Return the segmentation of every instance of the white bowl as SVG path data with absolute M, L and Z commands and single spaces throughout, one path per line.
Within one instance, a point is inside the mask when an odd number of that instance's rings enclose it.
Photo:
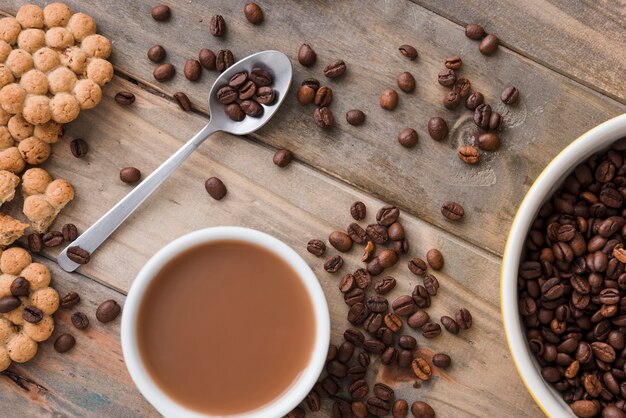
M 570 408 L 562 399 L 561 394 L 544 381 L 540 373 L 540 368 L 529 348 L 524 331 L 524 327 L 518 309 L 517 287 L 518 269 L 528 232 L 540 208 L 552 195 L 576 166 L 594 154 L 608 149 L 614 141 L 626 136 L 626 114 L 614 118 L 592 129 L 574 141 L 552 160 L 535 181 L 523 200 L 514 219 L 507 241 L 503 257 L 501 276 L 501 306 L 505 331 L 509 347 L 518 371 L 531 395 L 546 415 L 554 417 L 575 417 Z
M 153 381 L 146 370 L 140 356 L 137 343 L 137 316 L 142 298 L 148 286 L 158 271 L 169 261 L 178 254 L 190 248 L 207 242 L 223 240 L 237 240 L 256 244 L 271 251 L 284 260 L 295 270 L 302 281 L 312 301 L 316 323 L 316 338 L 309 364 L 294 383 L 278 398 L 259 408 L 235 417 L 274 418 L 284 416 L 301 402 L 313 387 L 323 369 L 327 354 L 330 337 L 330 322 L 328 306 L 322 289 L 315 275 L 306 262 L 291 248 L 280 240 L 259 231 L 238 227 L 215 227 L 192 232 L 173 241 L 156 253 L 143 267 L 130 288 L 124 307 L 121 326 L 122 349 L 127 368 L 135 384 L 146 399 L 165 417 L 180 417 L 205 418 L 209 416 L 189 409 L 168 397 Z

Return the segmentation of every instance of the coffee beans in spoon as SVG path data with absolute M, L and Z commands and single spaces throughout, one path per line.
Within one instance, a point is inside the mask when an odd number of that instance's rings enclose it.
M 264 112 L 264 106 L 269 106 L 274 102 L 276 93 L 271 86 L 273 83 L 273 77 L 265 68 L 255 67 L 250 72 L 244 71 L 235 74 L 230 78 L 228 83 L 217 90 L 216 96 L 219 102 L 225 106 L 224 111 L 231 120 L 238 122 L 244 120 L 246 116 L 253 117 L 261 117 Z M 332 101 L 332 90 L 329 97 L 325 98 Z M 307 100 L 312 100 L 315 96 L 311 93 L 311 98 Z

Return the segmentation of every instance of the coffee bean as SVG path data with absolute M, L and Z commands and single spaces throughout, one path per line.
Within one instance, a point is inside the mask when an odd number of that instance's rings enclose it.
M 502 121 L 502 117 L 500 113 L 493 111 L 495 112 L 492 112 L 490 117 L 489 120 L 488 128 L 491 130 L 497 130 L 501 125 Z
M 62 244 L 63 240 L 63 236 L 62 232 L 58 231 L 50 231 L 46 233 L 42 236 L 43 244 L 47 247 L 54 247 L 59 245 Z
M 484 103 L 484 97 L 482 93 L 478 92 L 472 92 L 467 98 L 465 103 L 467 109 L 474 111 L 476 108 Z
M 459 147 L 458 151 L 458 155 L 460 159 L 464 162 L 468 164 L 475 164 L 479 162 L 480 157 L 480 153 L 476 147 L 467 145 L 468 146 L 463 146 Z
M 333 92 L 331 88 L 325 86 L 319 88 L 315 94 L 314 101 L 315 105 L 319 107 L 326 107 L 330 105 L 332 101 L 333 97 Z
M 121 307 L 116 301 L 112 300 L 107 300 L 99 305 L 96 312 L 96 317 L 99 321 L 103 323 L 107 323 L 113 321 L 119 315 L 121 311 Z
M 424 286 L 420 285 L 416 285 L 412 293 L 412 297 L 414 301 L 418 308 L 425 308 L 430 306 L 431 302 L 431 298 Z
M 427 252 L 426 257 L 428 263 L 432 269 L 436 270 L 440 270 L 443 268 L 444 262 L 443 256 L 439 250 L 435 249 L 432 249 Z
M 365 270 L 361 268 L 356 270 L 353 274 L 354 279 L 356 284 L 359 289 L 363 289 L 364 290 L 368 289 L 371 284 L 371 277 L 369 273 Z
M 398 341 L 399 346 L 404 349 L 408 350 L 412 350 L 416 348 L 417 346 L 417 342 L 415 338 L 409 335 L 401 335 Z
M 332 113 L 330 109 L 326 107 L 316 108 L 313 114 L 313 118 L 316 125 L 321 128 L 326 129 L 331 128 L 334 124 L 334 118 Z
M 148 51 L 147 55 L 149 60 L 155 63 L 159 63 L 165 59 L 166 53 L 165 49 L 160 45 L 153 45 Z
M 82 329 L 80 330 L 86 329 L 89 325 L 89 320 L 87 316 L 83 313 L 81 312 L 76 312 L 72 314 L 71 319 L 72 324 L 78 329 Z
M 492 133 L 482 133 L 478 138 L 478 142 L 477 144 L 480 149 L 488 151 L 495 151 L 499 149 L 500 143 L 500 139 L 496 134 Z
M 298 89 L 296 97 L 299 103 L 303 105 L 306 105 L 312 103 L 315 98 L 315 89 L 314 91 L 311 87 L 304 85 L 303 85 Z
M 408 414 L 408 405 L 407 401 L 400 399 L 394 402 L 392 409 L 392 417 L 395 418 L 406 418 Z
M 349 251 L 352 247 L 353 243 L 349 235 L 341 231 L 333 231 L 329 236 L 329 240 L 330 244 L 338 250 L 338 251 L 345 252 Z
M 17 297 L 24 296 L 28 296 L 30 288 L 30 282 L 23 277 L 18 275 L 12 282 L 10 286 L 10 291 L 12 295 Z
M 388 235 L 390 239 L 395 241 L 404 239 L 405 238 L 405 234 L 403 226 L 399 223 L 397 222 L 393 222 L 388 228 Z
M 120 170 L 120 180 L 125 183 L 132 184 L 136 183 L 140 180 L 141 176 L 141 172 L 137 168 L 133 167 L 125 167 Z
M 367 318 L 370 312 L 366 305 L 360 302 L 351 306 L 348 312 L 347 318 L 350 323 L 354 325 L 359 325 L 363 323 Z
M 170 80 L 174 77 L 176 71 L 173 65 L 169 63 L 165 63 L 163 64 L 157 65 L 153 71 L 153 76 L 156 80 L 160 82 L 164 82 Z
M 422 310 L 418 310 L 407 318 L 407 323 L 411 328 L 416 329 L 420 328 L 424 325 L 429 322 L 430 318 L 429 314 Z
M 326 248 L 326 246 L 324 242 L 318 239 L 311 239 L 307 244 L 307 251 L 314 255 L 318 257 L 322 256 L 325 252 Z
M 393 277 L 389 276 L 384 276 L 386 277 L 378 278 L 374 286 L 374 290 L 379 294 L 385 294 L 391 291 L 396 285 L 396 281 Z
M 461 308 L 456 312 L 455 316 L 455 320 L 457 324 L 460 328 L 465 330 L 470 328 L 472 324 L 472 317 L 469 311 L 465 308 Z
M 431 138 L 437 141 L 441 141 L 447 136 L 449 131 L 447 124 L 443 118 L 439 117 L 432 117 L 428 122 L 428 131 Z
M 453 110 L 457 108 L 460 103 L 462 99 L 462 98 L 456 91 L 452 90 L 451 91 L 447 93 L 443 100 L 443 104 L 446 109 Z
M 207 48 L 204 48 L 199 51 L 198 60 L 203 67 L 208 70 L 212 70 L 216 69 L 216 57 L 215 53 L 211 50 Z
M 321 407 L 321 402 L 319 394 L 315 391 L 313 390 L 306 396 L 305 401 L 309 409 L 313 412 L 319 411 Z
M 406 128 L 399 132 L 397 139 L 399 143 L 403 146 L 407 148 L 413 147 L 417 144 L 418 140 L 418 134 L 414 129 L 410 128 Z
M 301 65 L 308 67 L 313 66 L 316 61 L 317 55 L 313 49 L 309 44 L 302 44 L 298 51 L 298 60 Z
M 336 255 L 326 260 L 324 267 L 325 270 L 330 273 L 335 273 L 340 270 L 343 265 L 343 259 L 340 255 Z
M 387 299 L 381 296 L 370 296 L 367 301 L 366 305 L 371 312 L 377 313 L 381 313 L 387 311 L 388 305 Z
M 246 71 L 242 71 L 237 73 L 231 77 L 228 83 L 229 86 L 236 90 L 238 90 L 245 84 L 249 81 L 248 78 L 248 72 Z
M 335 60 L 330 63 L 325 67 L 324 71 L 324 75 L 329 78 L 336 78 L 344 74 L 347 68 L 345 62 L 342 60 Z
M 213 36 L 218 37 L 223 36 L 226 31 L 226 24 L 224 18 L 220 15 L 215 15 L 211 17 L 210 24 L 210 32 Z
M 336 394 L 340 389 L 340 384 L 341 386 L 340 380 L 333 376 L 328 376 L 323 379 L 320 386 L 317 385 L 313 387 L 319 392 L 325 391 L 324 396 L 329 395 L 327 396 L 332 396 Z
M 356 283 L 352 274 L 346 274 L 340 281 L 339 285 L 339 289 L 342 293 L 346 294 L 352 290 L 356 287 Z
M 200 77 L 202 70 L 201 64 L 198 60 L 192 59 L 188 59 L 185 63 L 183 70 L 183 73 L 186 78 L 191 81 L 197 81 Z
M 410 295 L 402 295 L 393 300 L 392 304 L 392 308 L 394 312 L 398 315 L 403 316 L 408 316 L 414 313 L 417 308 L 413 299 Z
M 357 126 L 361 125 L 364 123 L 366 116 L 362 111 L 357 109 L 352 109 L 354 110 L 349 110 L 346 114 L 346 120 L 350 125 Z
M 467 37 L 474 40 L 478 40 L 482 39 L 485 34 L 483 27 L 477 24 L 468 24 L 465 28 L 465 33 Z
M 380 274 L 384 271 L 384 269 L 380 263 L 380 261 L 378 257 L 374 257 L 367 265 L 367 270 L 372 276 L 376 276 Z
M 380 313 L 370 312 L 369 314 L 363 323 L 363 328 L 369 333 L 373 335 L 380 329 L 383 324 L 383 318 Z
M 388 234 L 387 229 L 385 226 L 377 224 L 371 224 L 366 227 L 366 233 L 369 238 L 376 244 L 381 244 L 379 245 L 385 244 L 388 240 Z
M 366 404 L 365 403 L 360 401 L 355 401 L 357 402 L 352 402 L 351 407 L 352 412 L 355 417 L 358 418 L 366 418 L 368 413 Z
M 367 235 L 365 231 L 361 226 L 356 223 L 351 223 L 347 228 L 347 232 L 352 241 L 358 244 L 364 244 L 368 242 Z
M 445 66 L 445 67 L 449 69 L 456 70 L 460 69 L 462 65 L 462 61 L 460 56 L 451 56 L 447 58 L 446 57 Z
M 454 91 L 462 98 L 466 98 L 470 95 L 471 89 L 471 83 L 467 78 L 461 77 L 456 80 L 456 81 L 453 87 L 453 91 Z
M 389 313 L 385 315 L 383 319 L 385 326 L 393 332 L 397 332 L 402 326 L 402 321 L 400 317 L 394 313 Z
M 75 338 L 70 334 L 66 333 L 59 335 L 56 339 L 54 343 L 54 349 L 60 353 L 64 353 L 68 351 L 74 347 L 76 342 Z
M 42 234 L 34 233 L 32 233 L 28 235 L 28 245 L 30 252 L 35 253 L 40 253 L 44 244 L 43 243 Z
M 450 69 L 443 69 L 445 70 L 441 70 L 438 74 L 438 80 L 439 84 L 445 87 L 450 87 L 454 85 L 456 81 L 456 74 L 454 70 Z
M 402 254 L 406 254 L 408 253 L 410 248 L 409 242 L 405 237 L 404 239 L 395 241 L 392 242 L 392 247 L 395 252 L 400 255 Z
M 433 356 L 432 361 L 434 365 L 438 367 L 443 369 L 447 369 L 450 365 L 451 363 L 451 359 L 447 354 L 443 353 L 438 353 Z
M 411 407 L 411 411 L 414 417 L 419 418 L 435 418 L 435 412 L 431 406 L 425 402 L 421 401 L 415 401 Z
M 364 379 L 360 379 L 353 382 L 348 388 L 348 392 L 353 399 L 361 399 L 367 396 L 369 392 L 369 386 Z
M 344 295 L 344 302 L 349 306 L 354 306 L 355 304 L 363 302 L 365 297 L 365 293 L 363 289 L 357 287 L 348 292 Z M 355 282 L 356 284 L 356 279 Z
M 572 410 L 577 417 L 583 417 L 587 418 L 596 417 L 599 412 L 599 408 L 597 404 L 591 400 L 578 400 L 569 405 Z
M 177 92 L 173 94 L 173 97 L 176 102 L 183 111 L 187 111 L 191 110 L 192 106 L 190 100 L 186 94 L 182 92 Z
M 253 2 L 245 3 L 244 10 L 244 14 L 247 20 L 251 23 L 255 25 L 262 23 L 264 18 L 262 9 L 257 4 Z
M 344 331 L 344 338 L 345 340 L 350 342 L 354 345 L 356 346 L 360 346 L 363 344 L 364 340 L 364 336 L 362 332 L 355 328 L 350 328 Z
M 382 109 L 389 110 L 393 110 L 397 107 L 398 101 L 398 95 L 396 91 L 390 88 L 386 88 L 381 92 L 380 101 L 380 105 Z
M 328 362 L 326 366 L 326 371 L 331 375 L 336 377 L 341 378 L 345 377 L 347 374 L 348 367 L 344 364 L 336 360 L 331 360 L 333 361 Z
M 363 348 L 369 353 L 374 354 L 382 354 L 382 353 L 385 349 L 385 344 L 382 342 L 378 340 L 372 339 L 368 339 L 370 340 L 365 340 L 363 344 Z
M 383 400 L 376 397 L 370 397 L 367 401 L 368 412 L 373 415 L 377 417 L 382 417 L 387 416 L 391 408 L 390 404 Z
M 398 260 L 398 256 L 396 252 L 392 250 L 388 249 L 383 249 L 378 255 L 377 257 L 380 264 L 383 269 L 389 268 L 396 264 Z
M 410 45 L 404 44 L 399 47 L 399 50 L 401 54 L 411 60 L 415 60 L 418 56 L 418 52 L 417 51 L 414 47 Z
M 226 105 L 224 109 L 225 112 L 228 117 L 232 120 L 236 122 L 242 121 L 245 117 L 246 114 L 239 103 L 231 103 L 227 105 Z
M 72 261 L 78 264 L 82 265 L 87 264 L 90 260 L 90 253 L 79 246 L 72 246 L 67 249 L 67 257 Z
M 300 84 L 303 86 L 307 86 L 311 88 L 316 92 L 320 87 L 320 81 L 314 78 L 307 78 Z
M 475 110 L 473 118 L 474 123 L 479 127 L 483 129 L 489 128 L 489 122 L 491 117 L 492 111 L 491 106 L 487 104 L 480 104 Z
M 238 99 L 238 94 L 236 90 L 232 87 L 228 86 L 224 86 L 217 91 L 216 96 L 220 103 L 226 105 L 234 102 Z
M 80 138 L 79 138 L 72 140 L 70 144 L 70 150 L 73 156 L 77 158 L 81 158 L 85 156 L 87 153 L 89 148 L 87 142 Z
M 205 181 L 205 188 L 207 192 L 212 198 L 216 200 L 220 200 L 224 198 L 227 193 L 227 189 L 223 182 L 219 178 L 215 177 L 211 177 Z
M 293 157 L 293 155 L 291 151 L 284 149 L 280 149 L 274 154 L 273 159 L 273 163 L 279 167 L 283 168 L 287 166 L 292 161 Z
M 424 276 L 426 273 L 427 265 L 425 261 L 417 257 L 413 257 L 408 263 L 408 267 L 411 272 L 416 275 L 420 276 Z
M 18 297 L 12 296 L 5 296 L 1 298 L 0 299 L 0 313 L 7 313 L 12 311 L 21 305 L 21 301 Z
M 221 73 L 234 64 L 235 60 L 233 55 L 231 51 L 227 49 L 218 51 L 216 58 L 215 68 Z
M 364 219 L 366 215 L 366 207 L 364 203 L 362 202 L 358 201 L 353 203 L 350 209 L 351 216 L 356 220 L 359 221 Z
M 264 113 L 263 108 L 257 101 L 250 99 L 248 100 L 243 100 L 240 104 L 241 108 L 246 115 L 253 117 L 259 117 Z
M 400 89 L 401 90 L 407 93 L 410 93 L 414 91 L 416 86 L 416 81 L 412 74 L 408 72 L 403 72 L 398 75 L 397 80 L 397 84 Z
M 257 96 L 256 99 L 258 103 L 268 106 L 273 104 L 275 100 L 276 96 L 275 90 L 268 86 L 264 86 L 259 88 L 256 92 Z M 244 85 L 240 90 L 239 94 L 240 100 L 244 96 L 248 96 L 244 93 L 246 86 Z M 252 84 L 256 90 L 256 85 L 249 81 L 248 84 L 252 83 Z
M 442 316 L 440 320 L 441 323 L 446 330 L 451 333 L 455 335 L 459 333 L 459 327 L 455 321 L 455 320 L 448 316 Z
M 411 364 L 412 369 L 414 373 L 417 378 L 423 381 L 429 381 L 432 373 L 431 367 L 424 358 L 417 356 L 419 357 L 415 357 Z
M 65 309 L 69 309 L 76 305 L 80 302 L 80 296 L 75 292 L 70 292 L 64 296 L 60 301 L 60 306 Z
M 519 90 L 515 87 L 511 85 L 508 85 L 502 92 L 500 97 L 502 102 L 508 105 L 512 105 L 516 103 L 519 97 Z
M 151 11 L 151 15 L 154 20 L 160 21 L 164 21 L 168 20 L 171 16 L 171 10 L 168 6 L 164 5 L 157 5 L 153 7 Z
M 479 47 L 479 51 L 484 55 L 491 55 L 496 52 L 498 48 L 499 40 L 494 34 L 490 34 L 481 40 Z
M 430 339 L 439 336 L 441 333 L 441 327 L 439 324 L 430 322 L 425 324 L 424 324 L 421 329 L 422 333 L 423 336 Z
M 114 97 L 115 101 L 119 104 L 124 106 L 131 105 L 135 100 L 135 96 L 133 93 L 126 91 L 119 91 Z
M 388 226 L 394 223 L 398 220 L 400 212 L 398 208 L 392 205 L 385 205 L 378 211 L 376 215 L 376 219 L 379 225 Z
M 441 210 L 442 215 L 449 220 L 453 221 L 457 221 L 461 220 L 464 216 L 464 208 L 460 204 L 450 201 L 443 204 Z
M 423 279 L 424 287 L 429 295 L 432 296 L 436 296 L 439 288 L 439 284 L 438 279 L 434 276 L 430 274 L 426 274 Z
M 387 401 L 393 398 L 394 396 L 394 392 L 392 388 L 382 383 L 376 383 L 373 388 L 374 395 L 381 399 L 385 401 Z
M 365 352 L 361 352 L 358 356 L 358 362 L 360 366 L 365 368 L 369 366 L 370 362 L 371 362 L 369 354 Z M 364 341 L 361 341 L 361 345 L 363 342 Z

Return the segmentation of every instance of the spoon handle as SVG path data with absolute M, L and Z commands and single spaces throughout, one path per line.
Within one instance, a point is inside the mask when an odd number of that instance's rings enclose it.
M 57 261 L 64 270 L 70 272 L 78 268 L 79 264 L 69 259 L 67 255 L 68 248 L 78 246 L 92 254 L 135 210 L 153 191 L 181 165 L 206 138 L 217 130 L 209 123 L 147 177 L 87 230 L 63 250 L 57 257 Z

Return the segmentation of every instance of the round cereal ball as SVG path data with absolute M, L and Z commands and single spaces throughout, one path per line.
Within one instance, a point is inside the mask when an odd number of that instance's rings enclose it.
M 72 34 L 76 40 L 80 42 L 88 36 L 96 33 L 96 24 L 95 20 L 91 17 L 83 13 L 77 13 L 72 15 L 68 23 L 67 28 Z
M 34 130 L 34 126 L 30 123 L 24 119 L 24 117 L 20 114 L 11 117 L 7 125 L 9 131 L 13 139 L 20 141 L 29 137 L 33 135 Z
M 92 80 L 97 83 L 101 87 L 108 83 L 112 79 L 113 75 L 113 67 L 111 63 L 103 59 L 97 58 L 92 58 L 88 64 L 85 73 L 86 77 Z
M 5 370 L 10 366 L 11 362 L 8 351 L 7 350 L 4 345 L 0 345 L 0 371 L 4 371 Z
M 24 270 L 28 265 L 32 263 L 32 258 L 29 253 L 25 249 L 17 247 L 10 247 L 2 252 L 0 256 L 0 269 L 5 273 L 19 276 L 22 270 Z
M 51 98 L 50 104 L 52 111 L 52 118 L 55 122 L 62 123 L 69 123 L 77 117 L 80 111 L 80 106 L 77 99 L 72 95 L 68 93 L 60 93 Z
M 35 68 L 45 73 L 50 71 L 60 65 L 60 61 L 59 54 L 55 51 L 49 48 L 45 47 L 40 49 L 33 54 L 33 59 Z
M 10 292 L 10 288 L 15 278 L 15 276 L 8 274 L 3 274 L 5 273 L 1 274 L 0 275 L 0 295 L 8 295 L 12 292 Z
M 19 48 L 23 49 L 32 54 L 41 48 L 45 46 L 45 31 L 38 29 L 26 29 L 19 34 L 17 43 Z
M 72 186 L 66 180 L 60 179 L 56 179 L 50 183 L 46 190 L 45 195 L 49 203 L 55 207 L 61 207 L 65 205 L 74 198 L 74 190 Z
M 44 316 L 41 321 L 35 324 L 27 322 L 23 323 L 23 333 L 32 339 L 37 342 L 41 342 L 46 340 L 50 337 L 54 330 L 54 323 L 53 319 L 49 316 Z
M 11 117 L 11 115 L 5 111 L 5 110 L 0 107 L 0 126 L 6 126 Z
M 26 51 L 22 49 L 13 49 L 5 62 L 6 66 L 12 71 L 13 75 L 17 78 L 21 77 L 24 73 L 33 68 L 33 58 L 31 54 Z
M 37 352 L 37 343 L 33 339 L 22 333 L 17 333 L 7 341 L 6 347 L 10 357 L 14 361 L 18 363 L 23 363 L 34 357 Z
M 33 28 L 38 28 L 40 29 L 44 27 L 44 17 L 43 10 L 38 6 L 30 4 L 25 4 L 18 9 L 16 16 L 17 21 L 19 22 L 24 29 Z
M 31 291 L 42 289 L 46 288 L 50 283 L 51 279 L 51 275 L 49 269 L 45 265 L 38 263 L 30 263 L 26 268 L 22 270 L 21 275 L 29 282 L 31 287 Z
M 6 42 L 2 40 L 0 40 L 0 62 L 4 62 L 8 56 L 12 49 L 11 45 L 10 45 Z
M 44 21 L 45 27 L 51 28 L 61 26 L 66 26 L 69 20 L 72 15 L 71 9 L 66 5 L 62 3 L 52 3 L 43 8 Z
M 60 54 L 60 59 L 62 64 L 69 68 L 77 74 L 81 75 L 86 69 L 88 56 L 87 53 L 82 50 L 78 47 L 71 47 L 63 50 L 62 54 Z
M 49 89 L 52 94 L 57 94 L 61 92 L 71 92 L 77 80 L 76 74 L 71 70 L 63 66 L 60 66 L 48 74 Z
M 44 142 L 33 136 L 32 136 L 18 143 L 18 149 L 25 162 L 32 165 L 37 165 L 43 163 L 49 158 L 51 150 L 49 144 Z
M 48 122 L 51 118 L 50 100 L 47 96 L 41 95 L 31 95 L 26 98 L 24 105 L 23 116 L 25 120 L 34 125 L 42 124 Z
M 75 45 L 74 44 L 74 38 L 71 32 L 65 28 L 61 27 L 56 27 L 49 29 L 46 33 L 46 42 L 49 47 L 57 49 L 61 49 Z
M 14 146 L 9 147 L 0 151 L 0 170 L 5 170 L 14 173 L 19 173 L 23 171 L 25 167 L 25 163 L 18 148 Z
M 26 96 L 26 91 L 22 87 L 15 83 L 12 83 L 5 86 L 0 89 L 0 106 L 7 112 L 11 114 L 16 114 L 21 113 Z
M 35 136 L 45 142 L 51 144 L 58 142 L 63 134 L 63 125 L 56 122 L 52 120 L 44 124 L 34 126 L 34 136 Z
M 24 198 L 23 212 L 25 216 L 29 219 L 52 219 L 56 214 L 54 207 L 47 201 L 43 195 L 34 195 Z
M 29 298 L 31 304 L 39 309 L 46 315 L 51 315 L 58 309 L 59 305 L 59 296 L 57 292 L 53 288 L 49 287 L 44 287 L 31 293 Z
M 2 87 L 8 84 L 13 83 L 15 79 L 10 69 L 3 64 L 0 64 L 0 87 Z
M 77 82 L 74 88 L 73 93 L 80 105 L 81 109 L 89 109 L 93 108 L 99 104 L 101 100 L 102 96 L 102 91 L 100 87 L 93 81 L 89 79 L 84 79 Z
M 15 142 L 7 126 L 0 126 L 0 149 L 4 150 L 4 149 L 15 146 Z
M 45 191 L 48 185 L 52 180 L 51 176 L 44 170 L 40 168 L 33 168 L 26 171 L 23 175 L 22 182 L 23 194 L 28 195 L 43 194 Z
M 106 59 L 110 56 L 112 49 L 111 43 L 108 39 L 101 35 L 97 34 L 86 36 L 81 43 L 81 49 L 86 52 L 89 56 Z
M 6 17 L 1 19 L 0 20 L 0 39 L 11 45 L 14 45 L 21 30 L 21 26 L 15 17 Z
M 29 94 L 42 95 L 47 93 L 49 88 L 48 79 L 45 74 L 41 71 L 36 69 L 31 69 L 22 76 L 20 80 L 20 86 Z
M 2 317 L 0 317 L 0 346 L 4 346 L 6 342 L 9 338 L 15 334 L 15 330 L 10 321 Z

